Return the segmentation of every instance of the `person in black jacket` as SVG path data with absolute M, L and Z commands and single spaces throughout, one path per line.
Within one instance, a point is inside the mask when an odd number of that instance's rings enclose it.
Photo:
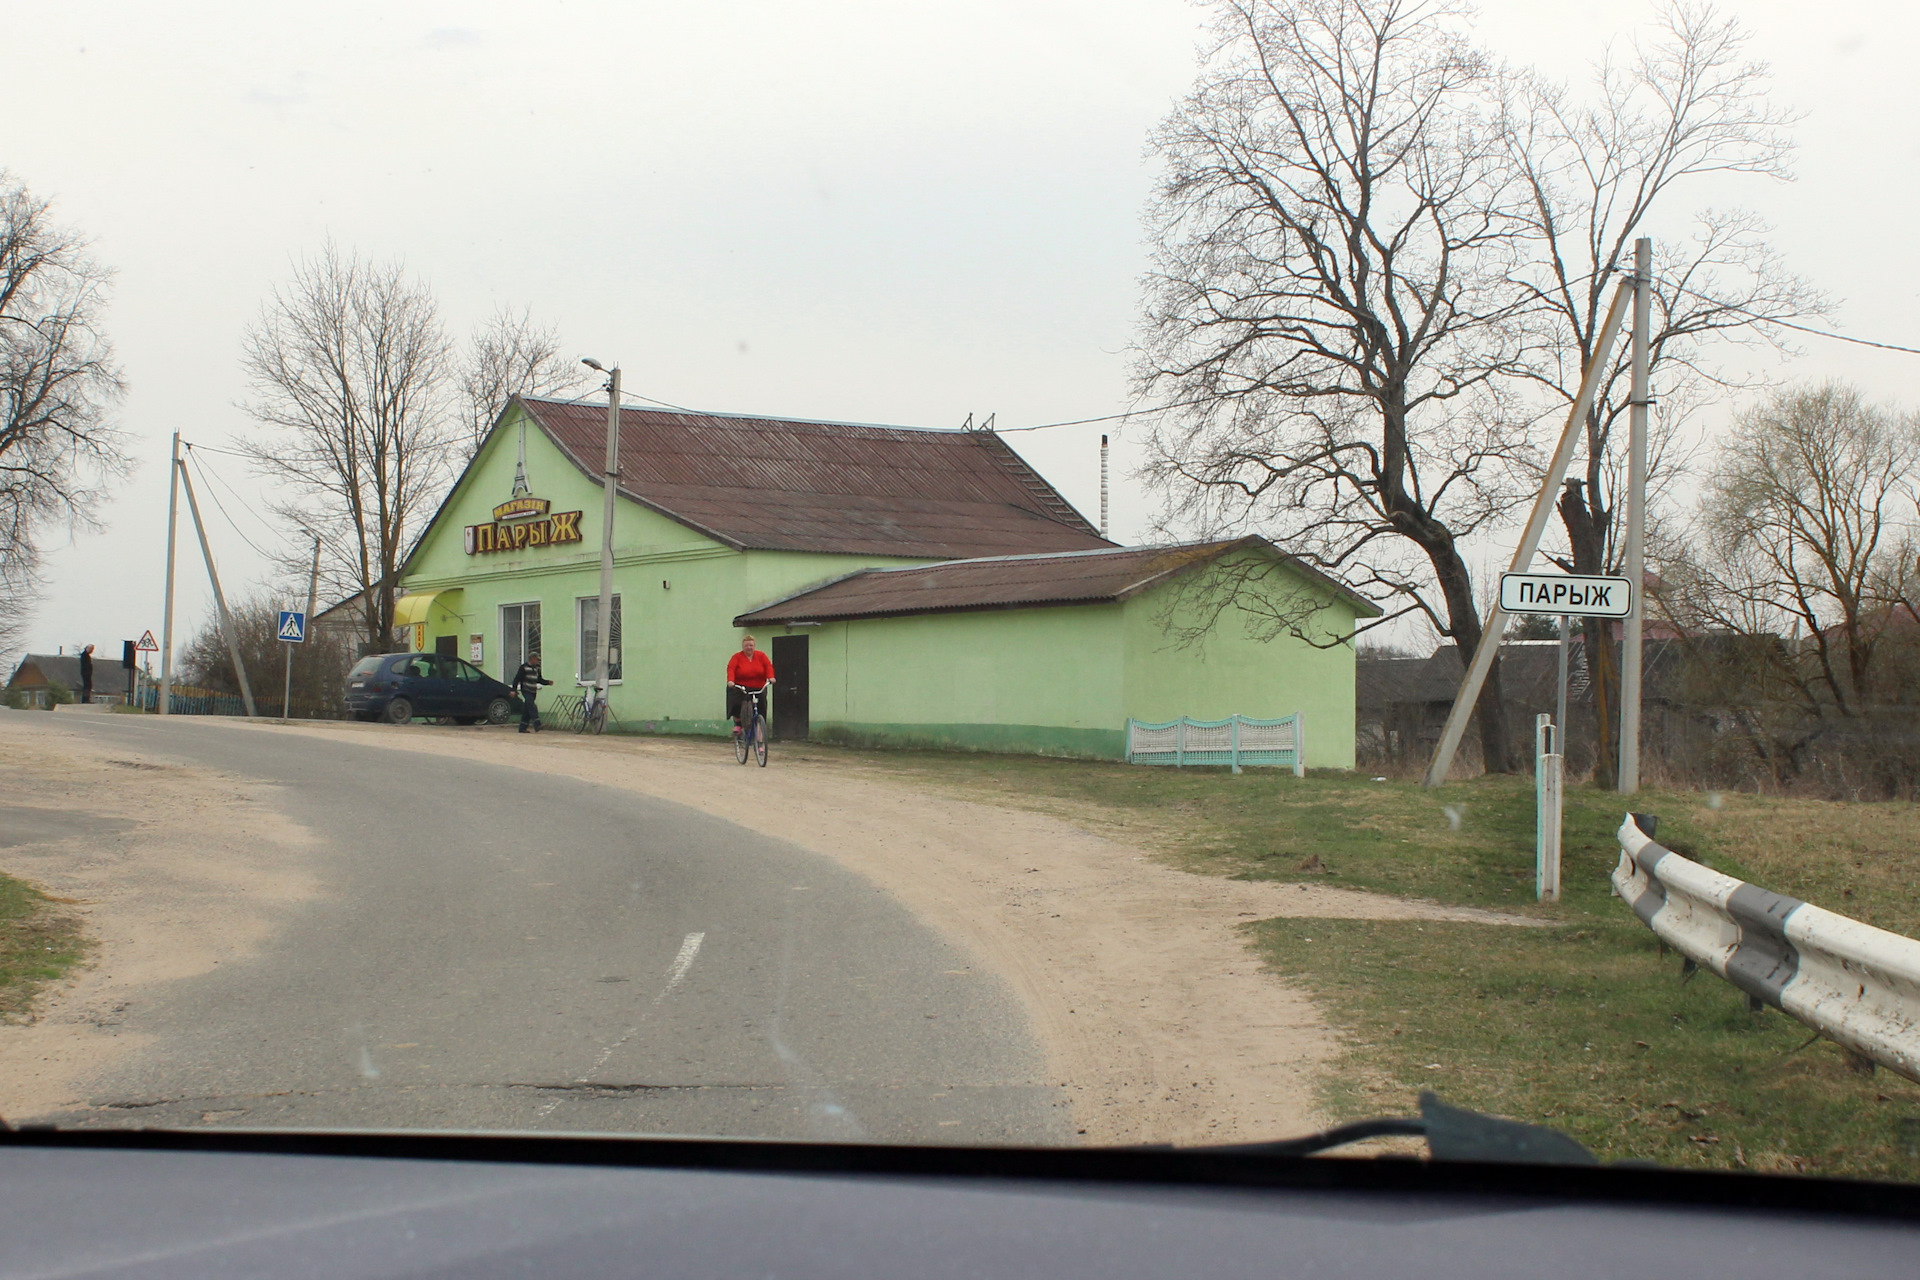
M 539 686 L 551 686 L 553 682 L 542 677 L 540 666 L 541 654 L 535 652 L 528 655 L 527 659 L 517 670 L 511 682 L 522 700 L 520 732 L 539 731 L 541 723 L 536 703 Z
M 82 688 L 80 699 L 82 704 L 90 703 L 93 686 L 93 655 L 96 645 L 87 644 L 79 656 L 79 662 Z

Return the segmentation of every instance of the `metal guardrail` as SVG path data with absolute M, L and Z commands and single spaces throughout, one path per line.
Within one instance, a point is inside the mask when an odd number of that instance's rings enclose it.
M 1617 834 L 1623 855 L 1611 878 L 1615 889 L 1655 934 L 1689 961 L 1718 975 L 1758 1002 L 1778 1008 L 1850 1050 L 1911 1080 L 1920 1081 L 1920 942 L 1709 870 L 1657 844 L 1630 813 Z
M 1301 714 L 1279 719 L 1257 719 L 1235 715 L 1214 722 L 1187 718 L 1161 723 L 1141 722 L 1131 718 L 1127 721 L 1126 760 L 1132 764 L 1187 766 L 1230 766 L 1235 773 L 1248 766 L 1291 767 L 1296 776 L 1304 776 L 1304 732 Z

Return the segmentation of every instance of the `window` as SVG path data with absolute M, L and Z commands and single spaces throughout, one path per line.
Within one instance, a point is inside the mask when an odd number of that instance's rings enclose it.
M 578 598 L 578 615 L 577 682 L 584 684 L 593 682 L 597 675 L 597 658 L 600 647 L 597 622 L 598 612 L 598 596 Z M 609 683 L 622 681 L 623 667 L 621 655 L 622 635 L 621 595 L 612 595 Z
M 500 610 L 502 643 L 501 660 L 501 679 L 510 681 L 529 654 L 540 652 L 541 645 L 541 607 L 539 602 L 503 605 Z

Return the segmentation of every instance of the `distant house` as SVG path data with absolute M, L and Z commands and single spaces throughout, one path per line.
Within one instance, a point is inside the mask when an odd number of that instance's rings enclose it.
M 28 654 L 20 662 L 8 680 L 6 690 L 22 692 L 30 706 L 43 708 L 50 705 L 55 684 L 62 687 L 77 699 L 82 689 L 79 654 Z M 104 660 L 96 649 L 94 672 L 94 702 L 117 703 L 124 701 L 125 672 L 116 658 Z

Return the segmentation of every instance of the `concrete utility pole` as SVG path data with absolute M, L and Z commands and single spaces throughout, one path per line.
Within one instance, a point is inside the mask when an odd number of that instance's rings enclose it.
M 1510 564 L 1510 573 L 1527 572 L 1554 506 L 1554 500 L 1581 435 L 1584 423 L 1626 314 L 1626 305 L 1633 288 L 1631 281 L 1622 281 L 1615 293 L 1594 352 L 1587 367 L 1529 520 Z M 1431 789 L 1444 784 L 1461 739 L 1502 638 L 1507 614 L 1496 602 L 1487 617 L 1479 644 L 1472 656 L 1423 784 Z
M 242 695 L 246 715 L 250 719 L 258 717 L 238 645 L 237 638 L 223 594 L 189 474 L 184 461 L 180 459 L 177 463 L 180 479 L 186 492 L 190 509 L 216 600 L 218 622 L 231 658 Z
M 158 699 L 158 713 L 164 716 L 170 714 L 172 634 L 174 591 L 178 485 L 178 471 L 180 459 L 180 436 L 176 431 L 172 437 L 169 473 L 170 482 L 169 493 L 162 637 L 161 684 Z
M 1639 786 L 1644 602 L 1644 535 L 1649 405 L 1649 372 L 1651 239 L 1643 236 L 1635 242 L 1635 300 L 1632 338 L 1627 517 L 1624 573 L 1631 585 L 1631 610 L 1624 624 L 1621 688 L 1621 731 L 1618 778 L 1619 794 L 1633 795 Z
M 616 366 L 609 371 L 591 358 L 582 361 L 590 367 L 608 373 L 609 404 L 603 487 L 604 495 L 600 579 L 596 634 L 598 653 L 596 658 L 595 685 L 602 703 L 606 701 L 613 650 L 612 605 L 613 529 L 619 468 L 620 396 L 621 370 Z

